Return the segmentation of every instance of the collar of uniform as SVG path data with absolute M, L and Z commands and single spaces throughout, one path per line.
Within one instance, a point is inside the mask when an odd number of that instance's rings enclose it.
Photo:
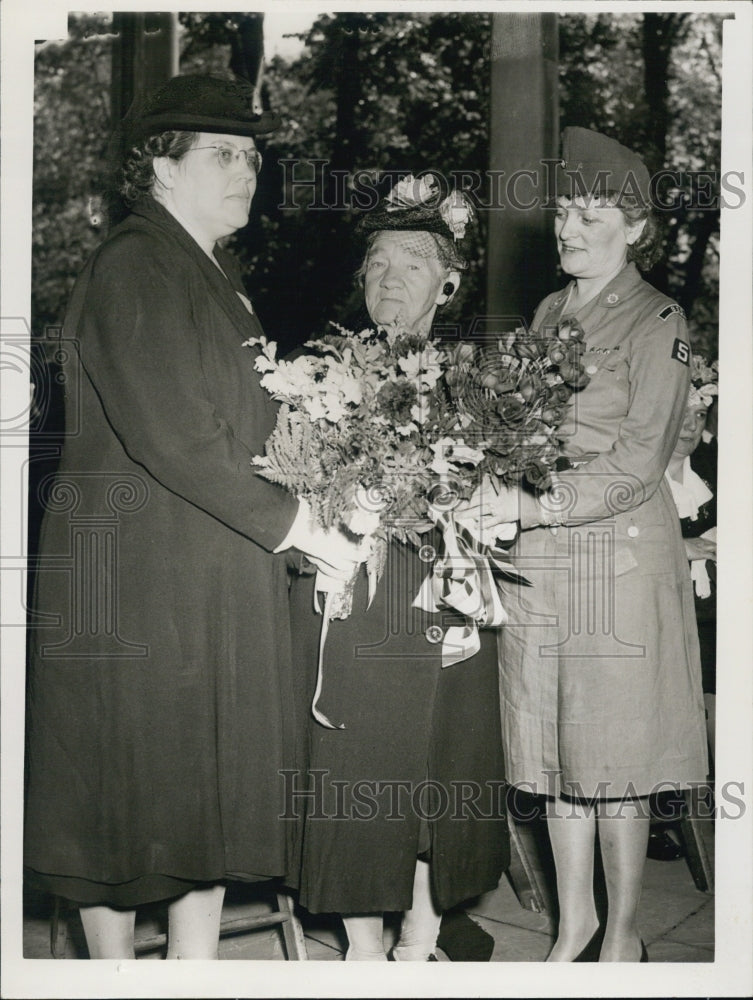
M 571 289 L 574 285 L 574 281 L 570 281 L 560 292 L 554 294 L 547 308 L 547 312 L 550 312 L 561 309 L 567 301 L 570 294 Z
M 630 295 L 641 282 L 641 277 L 634 262 L 629 262 L 600 292 L 596 300 L 597 304 L 609 308 L 613 308 Z

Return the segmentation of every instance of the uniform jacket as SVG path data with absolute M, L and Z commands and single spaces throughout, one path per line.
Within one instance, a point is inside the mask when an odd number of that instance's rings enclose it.
M 630 263 L 601 291 L 595 303 L 589 305 L 584 325 L 587 350 L 582 360 L 591 381 L 571 398 L 569 415 L 559 430 L 562 455 L 584 465 L 559 475 L 560 503 L 548 498 L 538 505 L 532 496 L 523 496 L 521 527 L 528 528 L 541 523 L 583 523 L 634 511 L 657 492 L 681 428 L 690 380 L 690 352 L 684 315 L 673 301 L 642 280 L 634 264 Z M 565 311 L 571 286 L 544 299 L 536 311 L 532 327 L 539 332 L 554 332 Z

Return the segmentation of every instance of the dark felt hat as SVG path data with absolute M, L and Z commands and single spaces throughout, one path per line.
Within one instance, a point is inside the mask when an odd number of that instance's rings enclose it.
M 407 176 L 397 183 L 375 208 L 363 214 L 357 223 L 356 234 L 363 239 L 368 238 L 371 234 L 382 231 L 421 231 L 433 233 L 444 238 L 444 245 L 448 259 L 453 265 L 462 268 L 467 267 L 470 254 L 469 241 L 466 231 L 473 226 L 475 215 L 474 208 L 466 195 L 459 191 L 443 192 L 438 180 L 431 173 L 421 177 Z
M 267 134 L 279 129 L 281 121 L 273 111 L 257 111 L 254 106 L 254 89 L 243 79 L 228 80 L 208 76 L 188 75 L 174 77 L 159 89 L 147 97 L 139 108 L 131 108 L 123 124 L 129 145 L 164 131 L 179 130 L 249 136 Z
M 566 127 L 562 134 L 562 159 L 556 169 L 556 194 L 572 198 L 586 194 L 597 194 L 609 191 L 625 197 L 635 198 L 638 202 L 648 205 L 650 201 L 650 174 L 639 156 L 615 140 L 601 133 L 580 127 Z

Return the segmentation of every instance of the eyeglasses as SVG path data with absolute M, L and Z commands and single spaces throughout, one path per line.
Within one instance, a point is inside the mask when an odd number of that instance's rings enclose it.
M 245 157 L 247 168 L 255 175 L 259 174 L 262 164 L 262 157 L 260 152 L 256 148 L 250 149 L 239 150 L 233 147 L 225 145 L 209 145 L 202 147 L 192 147 L 188 152 L 196 151 L 206 149 L 212 149 L 216 150 L 218 163 L 222 169 L 228 169 L 235 163 L 237 163 L 241 156 Z

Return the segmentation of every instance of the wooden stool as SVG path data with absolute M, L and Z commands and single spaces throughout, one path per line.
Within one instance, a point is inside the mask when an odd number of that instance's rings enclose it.
M 530 825 L 519 822 L 508 814 L 508 826 L 510 837 L 511 856 L 507 876 L 521 906 L 538 913 L 545 913 L 549 911 L 540 865 L 538 848 L 535 838 L 535 834 Z
M 687 863 L 696 886 L 702 892 L 714 893 L 714 836 L 713 799 L 711 789 L 707 788 L 705 795 L 696 795 L 691 792 L 684 792 L 686 807 L 679 825 L 680 834 L 685 847 Z
M 291 896 L 283 892 L 276 892 L 277 910 L 271 913 L 251 916 L 230 917 L 222 920 L 220 927 L 220 937 L 237 934 L 277 925 L 281 931 L 287 960 L 308 960 L 304 934 L 299 920 L 294 911 L 294 902 Z M 53 958 L 63 960 L 66 956 L 66 949 L 68 938 L 68 903 L 60 897 L 55 897 L 55 901 L 51 924 L 51 950 Z M 167 933 L 153 933 L 136 938 L 134 948 L 137 954 L 165 947 L 167 943 Z

